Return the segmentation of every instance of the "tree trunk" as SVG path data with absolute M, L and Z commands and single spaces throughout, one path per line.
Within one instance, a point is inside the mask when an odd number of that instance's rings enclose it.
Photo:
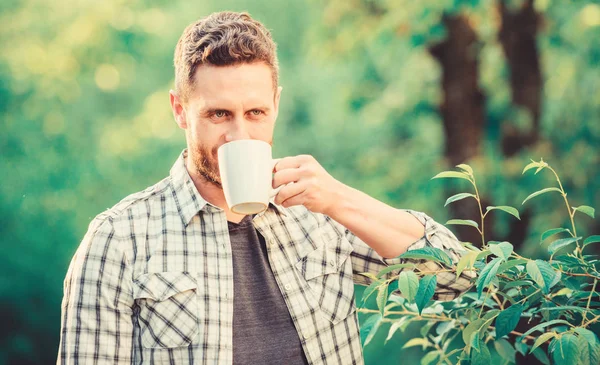
M 502 150 L 504 155 L 509 157 L 519 152 L 522 148 L 532 145 L 538 140 L 541 109 L 542 85 L 539 57 L 536 41 L 536 37 L 541 17 L 535 12 L 533 0 L 526 0 L 518 11 L 511 11 L 502 0 L 498 0 L 498 4 L 502 22 L 498 37 L 503 49 L 510 71 L 510 82 L 512 93 L 512 101 L 514 105 L 524 108 L 530 113 L 532 123 L 531 130 L 523 132 L 518 130 L 513 125 L 507 124 L 503 125 L 502 142 Z
M 442 85 L 444 92 L 444 99 L 440 107 L 446 139 L 445 156 L 452 165 L 463 163 L 480 154 L 485 127 L 484 104 L 484 96 L 478 85 L 477 36 L 466 17 L 461 15 L 454 16 L 444 16 L 443 20 L 448 32 L 447 38 L 443 41 L 432 46 L 429 50 L 432 55 L 442 66 Z M 475 201 L 471 200 L 463 203 L 450 205 L 451 216 L 463 219 L 471 219 L 480 223 L 480 214 Z M 481 241 L 479 233 L 470 227 L 456 226 L 457 235 L 461 240 L 474 243 L 479 246 Z M 492 225 L 489 220 L 484 233 L 489 237 L 489 229 Z M 482 197 L 482 204 L 487 204 L 486 199 Z M 449 196 L 457 192 L 448 192 Z
M 503 0 L 499 0 L 498 4 L 502 22 L 498 37 L 503 49 L 510 71 L 510 81 L 513 104 L 523 108 L 530 113 L 532 125 L 529 131 L 520 131 L 512 124 L 503 124 L 501 146 L 504 156 L 509 157 L 518 153 L 523 149 L 536 143 L 539 137 L 542 90 L 543 84 L 540 66 L 539 54 L 536 42 L 537 33 L 542 18 L 534 9 L 533 0 L 526 0 L 520 9 L 514 11 L 508 8 Z M 531 212 L 528 207 L 521 215 L 522 220 L 511 220 L 509 232 L 503 239 L 512 242 L 516 248 L 520 247 L 527 236 Z

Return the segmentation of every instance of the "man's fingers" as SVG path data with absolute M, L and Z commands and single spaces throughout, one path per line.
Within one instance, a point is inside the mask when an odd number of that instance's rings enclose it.
M 285 169 L 293 168 L 297 168 L 307 161 L 309 156 L 307 155 L 300 155 L 298 156 L 291 156 L 282 158 L 276 163 L 275 167 L 275 171 L 279 171 Z
M 296 196 L 303 193 L 306 189 L 306 185 L 303 183 L 292 183 L 294 184 L 289 184 L 283 187 L 276 196 L 275 203 L 281 205 L 287 200 Z
M 276 172 L 273 177 L 272 188 L 276 188 L 281 185 L 283 185 L 292 182 L 297 182 L 300 178 L 301 170 L 297 168 L 287 168 L 289 169 L 284 169 Z

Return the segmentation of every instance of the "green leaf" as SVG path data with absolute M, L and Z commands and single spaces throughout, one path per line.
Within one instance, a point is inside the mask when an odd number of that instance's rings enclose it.
M 473 350 L 479 352 L 481 349 L 481 336 L 479 331 L 475 331 L 472 335 L 470 344 L 469 344 Z
M 445 203 L 444 206 L 446 206 L 451 203 L 468 197 L 476 198 L 477 197 L 473 194 L 469 193 L 458 193 L 460 194 L 456 194 L 448 198 Z
M 504 310 L 500 313 L 496 319 L 496 338 L 499 339 L 513 331 L 518 323 L 521 316 L 524 307 L 520 304 L 515 304 Z
M 363 272 L 359 274 L 366 277 L 367 277 L 373 281 L 377 281 L 378 278 L 372 273 L 368 272 Z
M 533 350 L 533 354 L 538 361 L 545 365 L 551 365 L 550 361 L 546 353 L 539 348 L 537 348 L 534 352 Z
M 398 288 L 398 281 L 399 280 L 395 279 L 391 281 L 388 286 L 388 292 L 391 293 L 397 290 Z M 388 299 L 389 301 L 389 298 Z
M 528 260 L 524 259 L 515 259 L 511 260 L 508 260 L 500 265 L 500 266 L 498 270 L 498 274 L 499 274 L 514 267 L 519 265 L 526 264 Z
M 600 346 L 598 342 L 598 339 L 594 332 L 584 328 L 578 327 L 573 330 L 578 334 L 578 342 L 580 353 L 580 357 L 579 362 L 584 365 L 591 364 L 600 364 Z
M 387 343 L 393 336 L 398 329 L 402 332 L 404 331 L 410 322 L 408 316 L 404 316 L 394 321 L 390 327 L 388 334 L 384 343 Z M 362 328 L 361 326 L 361 330 L 362 332 Z
M 478 228 L 478 223 L 472 220 L 450 219 L 452 220 L 448 220 L 445 224 L 464 225 L 476 227 Z
M 590 346 L 586 339 L 580 336 L 577 337 L 577 342 L 579 353 L 579 359 L 577 359 L 577 364 L 580 365 L 591 365 L 590 362 Z
M 491 361 L 491 355 L 488 348 L 486 344 L 483 340 L 481 340 L 479 345 L 480 351 L 471 351 L 471 365 L 490 365 Z
M 462 337 L 465 344 L 469 346 L 472 341 L 473 335 L 480 330 L 486 321 L 486 320 L 482 318 L 478 318 L 470 323 L 466 326 L 462 333 Z
M 541 236 L 541 241 L 543 241 L 547 238 L 555 234 L 563 232 L 570 232 L 568 229 L 564 228 L 555 228 L 545 231 Z
M 428 365 L 435 361 L 439 355 L 441 353 L 438 351 L 431 351 L 426 354 L 421 358 L 420 365 Z
M 553 342 L 557 341 L 552 350 L 552 357 L 554 361 L 557 365 L 573 365 L 573 360 L 579 358 L 579 349 L 576 336 L 570 333 L 565 333 L 559 338 L 554 339 Z
M 376 300 L 378 308 L 383 317 L 384 314 L 385 304 L 387 303 L 388 295 L 389 295 L 388 290 L 388 285 L 387 283 L 380 286 L 379 286 Z
M 421 259 L 430 260 L 442 263 L 450 267 L 452 266 L 452 261 L 446 252 L 440 249 L 433 247 L 423 247 L 425 248 L 415 249 L 406 252 L 399 256 L 399 258 L 408 259 Z
M 545 261 L 539 259 L 534 261 L 532 260 L 527 263 L 526 267 L 528 275 L 535 281 L 542 290 L 543 294 L 548 294 L 549 290 L 552 286 L 556 273 L 554 269 Z
M 529 286 L 533 285 L 533 282 L 532 282 L 528 280 L 516 280 L 518 281 L 508 282 L 503 288 L 503 290 L 506 291 L 509 289 L 514 287 Z
M 598 339 L 595 333 L 585 328 L 579 327 L 577 327 L 573 330 L 577 333 L 582 337 L 586 339 L 590 346 L 596 346 L 597 343 L 598 345 Z
M 513 245 L 510 243 L 505 241 L 498 244 L 490 245 L 488 247 L 491 252 L 498 257 L 503 259 L 504 261 L 508 260 L 513 251 Z
M 506 212 L 514 216 L 520 220 L 520 218 L 518 210 L 516 208 L 508 206 L 488 206 L 487 208 L 486 206 L 486 211 L 495 210 L 501 210 Z
M 595 213 L 595 209 L 593 207 L 584 205 L 582 205 L 578 207 L 573 207 L 574 211 L 578 211 L 587 215 L 591 217 L 592 218 L 594 218 Z
M 534 168 L 538 168 L 543 165 L 542 163 L 531 160 L 532 162 L 525 166 L 525 167 L 522 172 L 522 174 L 523 174 L 530 169 Z
M 419 280 L 417 275 L 411 271 L 405 271 L 400 274 L 398 281 L 398 285 L 399 289 L 402 294 L 409 302 L 413 302 L 415 298 L 419 284 Z
M 430 179 L 443 178 L 459 178 L 471 181 L 468 175 L 462 172 L 452 171 L 445 171 L 439 173 Z
M 584 247 L 588 245 L 588 244 L 600 242 L 600 235 L 592 235 L 585 239 L 583 245 Z
M 573 243 L 582 238 L 583 237 L 571 237 L 569 238 L 565 238 L 557 240 L 551 243 L 548 247 L 548 251 L 550 255 L 552 255 L 556 252 L 562 248 L 567 246 L 572 243 Z
M 586 329 L 580 328 L 576 328 L 575 331 L 579 334 L 578 339 L 578 345 L 580 356 L 577 363 L 583 365 L 591 365 L 600 363 L 600 347 L 597 342 L 597 338 L 595 337 L 594 333 Z M 588 333 L 582 335 L 577 329 L 587 331 Z
M 390 272 L 400 269 L 409 268 L 413 269 L 417 266 L 416 265 L 412 263 L 403 263 L 399 264 L 396 264 L 388 266 L 380 271 L 375 277 L 380 278 L 384 276 Z
M 486 265 L 481 271 L 477 279 L 476 284 L 478 294 L 478 298 L 480 298 L 483 290 L 492 280 L 496 275 L 498 268 L 502 262 L 502 258 L 495 258 Z
M 520 341 L 516 341 L 514 344 L 515 348 L 517 351 L 518 352 L 525 356 L 527 354 L 529 346 L 525 343 Z
M 431 343 L 425 338 L 413 338 L 404 344 L 402 348 L 407 348 L 415 346 L 422 346 L 423 350 L 424 349 Z
M 436 328 L 436 334 L 441 336 L 442 335 L 450 331 L 455 328 L 457 320 L 453 319 L 452 320 L 439 323 L 437 327 Z
M 542 169 L 546 167 L 548 167 L 548 165 L 544 160 L 543 158 L 540 158 L 540 162 L 534 161 L 532 159 L 528 159 L 532 162 L 526 166 L 525 167 L 522 172 L 521 175 L 525 173 L 528 169 L 529 170 L 536 168 L 538 169 L 535 172 L 536 174 Z
M 585 308 L 574 306 L 556 306 L 558 307 L 544 308 L 540 308 L 531 313 L 532 314 L 545 311 L 551 312 L 549 311 L 572 311 L 581 312 L 581 313 L 586 311 Z
M 558 334 L 555 332 L 546 332 L 539 336 L 534 343 L 534 344 L 531 349 L 530 352 L 532 352 L 538 347 L 546 342 L 550 339 L 556 337 Z
M 518 337 L 521 339 L 528 335 L 529 335 L 534 332 L 550 326 L 556 324 L 565 324 L 570 326 L 570 323 L 564 320 L 552 320 L 550 321 L 541 323 L 533 327 L 520 336 Z
M 496 350 L 500 355 L 502 358 L 510 362 L 515 363 L 516 361 L 516 351 L 512 345 L 506 340 L 505 339 L 501 339 L 496 341 L 495 341 L 494 345 Z
M 473 266 L 480 252 L 474 251 L 469 251 L 461 257 L 456 267 L 456 273 L 457 279 L 463 271 L 464 270 L 468 268 L 473 268 Z
M 522 203 L 522 205 L 527 201 L 539 195 L 552 191 L 556 191 L 562 193 L 560 189 L 553 187 L 549 188 L 546 188 L 535 192 L 529 195 Z
M 460 164 L 455 166 L 465 171 L 470 175 L 473 175 L 473 169 L 467 164 Z
M 421 278 L 417 292 L 415 302 L 421 315 L 422 311 L 434 295 L 436 284 L 436 275 L 426 275 Z
M 375 280 L 363 291 L 362 300 L 363 305 L 371 295 L 377 290 L 378 286 L 382 284 L 385 281 L 381 280 Z
M 360 335 L 363 342 L 363 347 L 367 345 L 371 341 L 379 327 L 382 321 L 382 317 L 380 312 L 369 317 L 360 327 Z

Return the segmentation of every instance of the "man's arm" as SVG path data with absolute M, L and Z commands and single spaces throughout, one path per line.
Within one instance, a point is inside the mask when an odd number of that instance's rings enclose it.
M 365 272 L 376 273 L 389 265 L 405 261 L 396 257 L 409 250 L 429 246 L 444 250 L 455 264 L 464 250 L 456 237 L 448 228 L 436 222 L 424 213 L 406 209 L 396 209 L 340 182 L 334 178 L 310 155 L 301 155 L 281 159 L 274 167 L 273 187 L 295 182 L 281 188 L 275 199 L 275 203 L 287 207 L 301 204 L 311 211 L 328 216 L 342 226 L 354 248 L 352 264 L 355 273 Z M 420 272 L 437 272 L 437 287 L 434 299 L 445 300 L 452 299 L 470 288 L 473 271 L 464 272 L 458 279 L 454 272 L 440 272 L 442 268 L 437 262 L 422 260 L 417 262 Z M 355 274 L 355 283 L 366 284 L 366 280 Z M 388 276 L 398 274 L 399 270 L 388 273 Z
M 93 222 L 71 262 L 64 283 L 64 295 L 62 303 L 61 332 L 57 364 L 132 364 L 132 336 L 133 338 L 131 272 L 126 258 L 122 251 L 110 218 Z
M 287 207 L 295 205 L 303 205 L 312 212 L 325 214 L 346 227 L 384 258 L 392 258 L 404 253 L 411 244 L 423 237 L 425 228 L 421 222 L 412 215 L 403 210 L 394 208 L 356 189 L 350 187 L 335 179 L 310 155 L 301 155 L 281 158 L 274 168 L 273 188 L 293 182 L 295 183 L 282 187 L 275 199 L 275 203 Z
M 470 289 L 475 272 L 464 270 L 458 278 L 453 271 L 444 271 L 445 267 L 433 261 L 423 260 L 409 260 L 397 258 L 384 258 L 346 227 L 332 220 L 331 223 L 337 226 L 338 230 L 344 231 L 346 237 L 353 247 L 352 258 L 352 264 L 354 275 L 354 283 L 361 285 L 369 285 L 373 281 L 360 273 L 367 273 L 376 274 L 388 266 L 408 262 L 415 263 L 416 267 L 422 272 L 436 273 L 437 282 L 434 299 L 439 300 L 451 300 Z M 413 242 L 408 245 L 408 251 L 426 247 L 433 247 L 441 249 L 448 254 L 455 265 L 460 258 L 461 251 L 464 251 L 460 242 L 448 228 L 434 220 L 426 213 L 409 209 L 401 209 L 406 213 L 410 214 L 424 226 L 424 234 Z M 402 270 L 413 270 L 410 268 L 393 270 L 381 278 L 386 279 L 399 274 Z M 398 291 L 392 294 L 399 294 Z
M 394 258 L 405 252 L 409 246 L 425 236 L 425 222 L 421 220 L 406 210 L 394 208 L 356 189 L 342 184 L 336 191 L 337 198 L 333 200 L 335 202 L 325 213 L 336 221 L 344 226 L 384 258 Z

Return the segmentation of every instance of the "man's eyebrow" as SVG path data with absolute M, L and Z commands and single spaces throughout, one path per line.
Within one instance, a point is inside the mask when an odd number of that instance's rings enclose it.
M 203 109 L 199 111 L 199 115 L 201 115 L 205 116 L 213 114 L 218 111 L 222 111 L 229 112 L 231 111 L 224 108 L 211 108 L 213 107 L 209 108 Z
M 222 111 L 226 112 L 231 113 L 231 110 L 224 108 L 214 107 L 210 107 L 205 109 L 201 109 L 197 114 L 205 116 L 213 114 L 218 111 Z M 253 110 L 259 109 L 268 112 L 272 109 L 271 108 L 265 105 L 258 105 L 248 109 L 248 111 Z
M 256 106 L 248 110 L 262 109 L 261 110 L 267 111 L 267 112 L 271 110 L 271 108 L 265 105 L 258 105 L 260 106 Z

